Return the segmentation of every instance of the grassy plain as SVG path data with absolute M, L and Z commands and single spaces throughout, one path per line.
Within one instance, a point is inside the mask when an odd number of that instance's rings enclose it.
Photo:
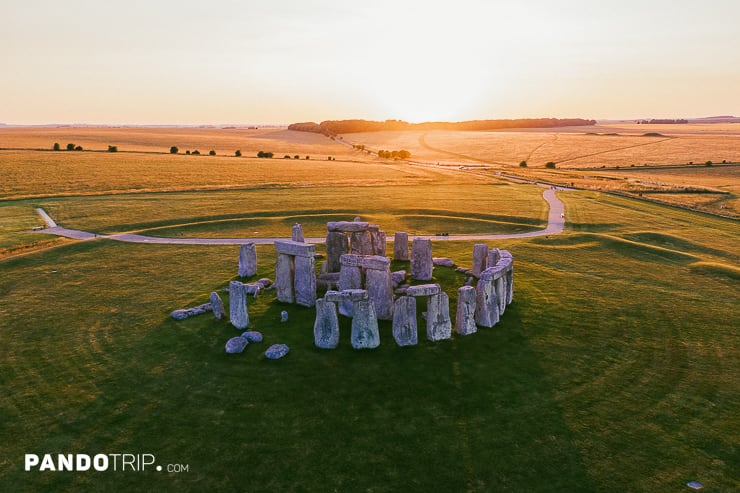
M 470 491 L 681 491 L 690 479 L 702 482 L 709 493 L 740 490 L 740 422 L 739 281 L 740 229 L 736 221 L 590 191 L 559 192 L 566 206 L 567 231 L 557 236 L 502 241 L 494 246 L 510 249 L 515 256 L 515 298 L 496 327 L 440 343 L 426 342 L 419 308 L 420 345 L 401 349 L 392 342 L 390 323 L 381 323 L 381 347 L 372 351 L 354 351 L 349 344 L 349 320 L 342 317 L 340 348 L 323 352 L 312 345 L 313 310 L 279 303 L 271 291 L 249 302 L 251 325 L 266 337 L 239 355 L 224 355 L 223 344 L 239 331 L 206 315 L 178 322 L 168 317 L 171 310 L 201 303 L 235 277 L 238 247 L 142 245 L 99 240 L 72 242 L 0 261 L 0 417 L 0 491 Z M 154 234 L 224 236 L 253 229 L 286 233 L 291 222 L 305 221 L 309 235 L 334 214 L 369 216 L 391 233 L 397 226 L 417 224 L 419 229 L 492 227 L 497 230 L 540 227 L 546 213 L 539 186 L 505 184 L 493 173 L 366 163 L 362 169 L 377 181 L 365 187 L 357 167 L 338 161 L 314 174 L 299 170 L 274 174 L 273 162 L 254 161 L 255 174 L 233 172 L 245 185 L 237 190 L 198 191 L 203 178 L 176 156 L 163 156 L 107 185 L 111 167 L 75 166 L 73 187 L 58 178 L 52 195 L 34 172 L 26 184 L 13 183 L 0 203 L 1 245 L 16 247 L 38 237 L 54 243 L 64 241 L 25 232 L 37 222 L 32 207 L 45 206 L 62 225 L 101 232 L 144 228 Z M 188 472 L 24 473 L 24 453 L 154 453 L 159 464 L 188 464 Z M 471 242 L 435 241 L 434 254 L 470 265 Z M 439 266 L 434 277 L 451 296 L 451 314 L 465 276 Z M 259 276 L 273 277 L 274 248 L 258 246 Z M 261 354 L 272 343 L 289 343 L 292 352 L 282 361 L 267 361 Z M 148 183 L 154 191 L 127 194 L 133 183 Z M 158 170 L 188 191 L 165 192 L 171 186 Z M 283 308 L 290 312 L 288 324 L 278 322 Z M 333 172 L 339 184 L 330 187 Z

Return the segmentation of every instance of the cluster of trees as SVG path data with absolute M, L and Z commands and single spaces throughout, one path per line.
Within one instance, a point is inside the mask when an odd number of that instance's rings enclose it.
M 492 130 L 510 128 L 547 128 L 569 126 L 581 126 L 594 125 L 597 121 L 577 118 L 573 119 L 539 118 L 537 119 L 513 119 L 475 120 L 459 122 L 440 122 L 410 123 L 400 120 L 372 121 L 356 119 L 352 120 L 325 121 L 320 123 L 310 122 L 295 123 L 288 126 L 290 130 L 320 133 L 331 137 L 346 133 L 386 131 L 401 130 L 464 130 L 468 131 L 481 130 Z
M 378 150 L 378 156 L 382 158 L 403 159 L 407 159 L 411 157 L 411 153 L 406 150 L 396 150 L 392 151 L 384 150 Z
M 200 151 L 196 149 L 196 150 L 193 151 L 187 150 L 185 152 L 186 155 L 200 155 Z M 178 154 L 180 149 L 176 146 L 172 146 L 169 151 L 172 154 Z M 210 150 L 209 153 L 210 156 L 216 156 L 216 151 L 214 150 Z M 237 157 L 241 156 L 241 151 L 237 150 L 235 154 Z
M 68 143 L 66 146 L 66 150 L 69 151 L 83 151 L 83 147 L 79 145 L 75 146 L 76 145 L 72 143 Z M 53 146 L 53 150 L 56 151 L 60 151 L 61 147 L 59 143 L 54 143 Z
M 638 120 L 636 124 L 688 124 L 688 119 L 651 119 L 649 120 Z
M 272 158 L 274 154 L 271 152 L 258 151 L 257 156 L 259 158 Z

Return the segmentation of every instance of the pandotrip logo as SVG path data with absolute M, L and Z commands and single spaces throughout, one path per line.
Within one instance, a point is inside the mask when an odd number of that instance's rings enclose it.
M 147 453 L 143 454 L 120 453 L 106 454 L 99 453 L 94 455 L 82 454 L 25 454 L 24 467 L 26 472 L 134 472 L 141 473 L 150 471 L 176 473 L 189 472 L 189 465 L 179 463 L 162 465 L 157 463 L 155 455 Z

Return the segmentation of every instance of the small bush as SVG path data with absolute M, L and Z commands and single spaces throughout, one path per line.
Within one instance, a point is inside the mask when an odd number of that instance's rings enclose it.
M 54 143 L 53 148 L 54 151 L 59 151 L 60 149 L 60 144 L 58 143 Z
M 555 169 L 556 167 L 556 163 L 551 161 L 545 164 L 545 167 L 549 169 Z
M 305 156 L 305 159 L 308 160 L 310 159 L 310 156 L 306 155 L 308 156 Z
M 191 151 L 190 150 L 186 150 L 185 153 L 186 155 L 190 155 L 191 153 Z
M 260 151 L 257 153 L 257 157 L 260 158 L 272 158 L 274 154 L 271 152 Z
M 176 146 L 172 146 L 169 152 L 172 154 L 177 154 L 179 151 L 178 147 Z
M 284 155 L 284 159 L 291 159 L 291 156 L 289 155 Z
M 109 145 L 108 148 L 108 152 L 116 152 L 118 151 L 117 146 L 113 146 Z
M 300 159 L 300 156 L 298 155 L 294 155 L 294 157 L 292 158 L 296 159 Z
M 214 150 L 210 150 L 209 153 L 210 156 L 216 156 L 216 151 Z
M 706 161 L 705 166 L 710 167 L 714 164 L 713 163 L 711 160 L 707 160 L 709 161 Z
M 72 143 L 68 143 L 66 146 L 66 150 L 69 151 L 73 151 L 75 149 L 75 145 Z
M 237 157 L 241 157 L 242 154 L 240 150 L 236 150 L 235 152 L 235 156 Z
M 527 162 L 524 160 L 519 163 L 520 168 L 521 167 L 526 168 L 527 166 Z
M 200 152 L 197 150 L 195 150 L 191 153 L 194 155 L 200 155 Z
M 80 145 L 79 145 L 74 148 L 75 151 L 83 151 L 83 147 Z

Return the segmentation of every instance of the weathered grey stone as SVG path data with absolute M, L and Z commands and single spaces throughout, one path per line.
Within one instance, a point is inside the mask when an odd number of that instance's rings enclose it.
M 431 280 L 433 269 L 431 240 L 424 238 L 415 238 L 412 243 L 411 274 L 411 278 L 415 280 Z
M 408 234 L 405 232 L 396 232 L 394 236 L 394 247 L 393 260 L 404 261 L 409 261 L 409 255 Z
M 346 266 L 342 266 L 340 273 L 339 283 L 339 289 L 343 291 L 350 289 L 362 289 L 362 275 L 360 267 Z M 339 313 L 345 316 L 352 317 L 352 302 L 344 301 L 339 303 Z
M 171 317 L 177 320 L 182 320 L 186 318 L 198 315 L 206 312 L 212 310 L 212 306 L 211 303 L 207 303 L 198 306 L 185 309 L 180 309 L 176 310 L 171 313 Z
M 210 295 L 210 302 L 215 318 L 221 320 L 225 312 L 223 301 L 217 292 L 212 292 Z
M 343 254 L 347 254 L 349 251 L 349 242 L 347 237 L 344 233 L 331 231 L 327 233 L 326 241 L 327 261 L 327 272 L 339 272 L 341 266 L 340 259 Z
M 276 262 L 275 281 L 274 286 L 277 292 L 277 297 L 278 301 L 289 303 L 294 303 L 295 299 L 293 287 L 294 271 L 294 261 L 292 256 L 284 254 L 279 254 Z
M 350 234 L 350 253 L 358 255 L 372 255 L 373 253 L 372 238 L 370 232 L 366 230 L 362 231 L 354 232 Z
M 391 320 L 393 317 L 394 298 L 390 272 L 388 265 L 384 270 L 378 270 L 368 269 L 365 273 L 366 280 L 365 287 L 376 311 L 376 315 L 379 320 Z
M 440 257 L 438 258 L 434 258 L 432 259 L 433 263 L 433 265 L 438 266 L 447 267 L 451 268 L 455 267 L 455 263 L 449 258 L 444 257 Z
M 339 272 L 334 272 L 330 273 L 323 273 L 319 275 L 319 279 L 332 282 L 339 282 L 340 274 Z
M 485 271 L 488 258 L 488 254 L 489 248 L 487 244 L 475 244 L 473 248 L 472 271 L 473 275 L 479 276 L 484 269 Z
M 262 278 L 258 280 L 257 283 L 262 285 L 263 289 L 269 288 L 272 284 L 272 281 L 268 278 Z
M 247 294 L 252 294 L 254 299 L 256 299 L 263 288 L 263 284 L 259 282 L 255 282 L 257 283 L 248 283 L 244 284 L 244 288 Z
M 354 349 L 369 349 L 376 348 L 380 343 L 380 339 L 377 319 L 372 301 L 368 300 L 365 301 L 358 301 L 353 303 L 353 316 L 351 328 L 351 344 Z
M 249 342 L 246 338 L 239 336 L 231 338 L 226 342 L 225 347 L 225 352 L 228 354 L 237 354 L 243 352 Z
M 471 269 L 468 269 L 464 267 L 456 267 L 455 271 L 466 275 L 473 275 Z
M 243 283 L 236 281 L 231 281 L 229 285 L 230 320 L 232 325 L 238 329 L 245 329 L 249 324 L 249 318 L 247 304 L 247 294 L 245 286 Z
M 498 305 L 499 314 L 500 316 L 504 314 L 507 303 L 506 304 L 507 297 L 506 276 L 505 274 L 493 281 Z
M 264 354 L 266 358 L 271 359 L 278 359 L 282 358 L 287 355 L 290 349 L 287 345 L 283 344 L 274 344 L 267 349 Z
M 368 300 L 369 298 L 368 291 L 361 289 L 347 289 L 349 290 L 337 291 L 327 291 L 324 297 L 325 301 L 336 302 L 350 301 L 355 301 Z
M 482 279 L 486 279 L 495 280 L 506 275 L 507 270 L 509 270 L 511 266 L 511 259 L 505 258 L 501 258 L 497 264 L 493 267 L 490 267 L 481 272 L 480 277 Z
M 315 345 L 320 348 L 327 349 L 333 349 L 337 347 L 339 340 L 339 330 L 337 310 L 335 303 L 324 299 L 318 299 L 316 302 L 316 315 L 314 327 L 314 333 Z
M 431 341 L 437 341 L 451 338 L 452 328 L 449 312 L 449 296 L 444 292 L 440 292 L 439 294 L 433 295 L 428 298 L 427 309 L 427 338 Z
M 254 243 L 247 243 L 240 246 L 238 273 L 239 277 L 249 277 L 255 275 L 257 272 L 257 266 L 256 247 Z
M 398 346 L 403 346 L 416 345 L 418 342 L 417 319 L 416 314 L 416 299 L 409 296 L 402 296 L 395 300 L 392 329 L 394 338 Z
M 275 240 L 274 243 L 276 251 L 280 254 L 290 255 L 292 256 L 309 257 L 314 258 L 315 254 L 315 245 L 312 244 L 296 242 L 291 240 Z
M 500 250 L 500 257 L 503 258 L 513 259 L 512 253 L 507 250 Z
M 356 216 L 353 220 L 355 222 L 361 222 L 362 220 L 360 216 Z
M 486 267 L 487 268 L 495 266 L 498 262 L 500 258 L 500 252 L 498 248 L 491 248 L 493 249 L 489 249 Z
M 470 276 L 465 279 L 464 284 L 466 286 L 473 286 L 475 279 L 473 276 Z
M 292 241 L 297 242 L 303 243 L 304 241 L 304 236 L 302 228 L 302 224 L 297 223 L 292 226 L 292 233 L 291 237 Z
M 367 222 L 357 221 L 347 222 L 349 221 L 340 221 L 336 222 L 327 222 L 327 230 L 330 232 L 336 232 L 349 233 L 362 231 L 366 231 L 369 225 Z
M 383 270 L 389 269 L 390 264 L 390 260 L 386 257 L 372 255 L 368 256 L 364 256 L 355 254 L 346 254 L 341 256 L 340 260 L 341 266 L 360 267 L 368 269 Z
M 284 323 L 288 321 L 289 317 L 289 315 L 287 311 L 283 310 L 282 312 L 281 310 L 281 323 Z
M 247 331 L 245 332 L 240 336 L 246 339 L 250 342 L 262 342 L 263 338 L 263 336 L 260 332 L 256 331 Z
M 385 231 L 371 231 L 371 235 L 373 255 L 384 257 L 386 256 L 387 240 Z
M 407 291 L 410 286 L 411 285 L 405 284 L 404 284 L 395 289 L 394 293 L 398 295 L 406 295 Z
M 404 282 L 406 278 L 406 274 L 407 274 L 405 270 L 401 270 L 399 271 L 395 271 L 391 273 L 391 279 L 394 286 L 394 287 L 398 287 L 400 284 Z
M 458 289 L 457 308 L 455 323 L 455 332 L 461 335 L 467 335 L 477 332 L 477 327 L 475 321 L 476 297 L 476 289 L 471 286 L 463 286 Z
M 303 257 L 297 256 L 295 259 L 294 282 L 295 302 L 300 305 L 308 307 L 314 307 L 316 299 L 316 280 L 315 261 L 313 257 Z
M 427 296 L 435 295 L 440 293 L 441 289 L 439 284 L 424 284 L 422 285 L 412 286 L 407 289 L 407 295 L 416 297 Z
M 490 328 L 494 326 L 499 320 L 498 302 L 495 295 L 494 283 L 492 279 L 482 277 L 477 283 L 476 292 L 476 303 L 475 320 L 477 325 Z
M 511 304 L 513 299 L 514 287 L 514 280 L 513 273 L 514 269 L 512 264 L 507 272 L 506 276 L 507 280 L 507 304 Z

